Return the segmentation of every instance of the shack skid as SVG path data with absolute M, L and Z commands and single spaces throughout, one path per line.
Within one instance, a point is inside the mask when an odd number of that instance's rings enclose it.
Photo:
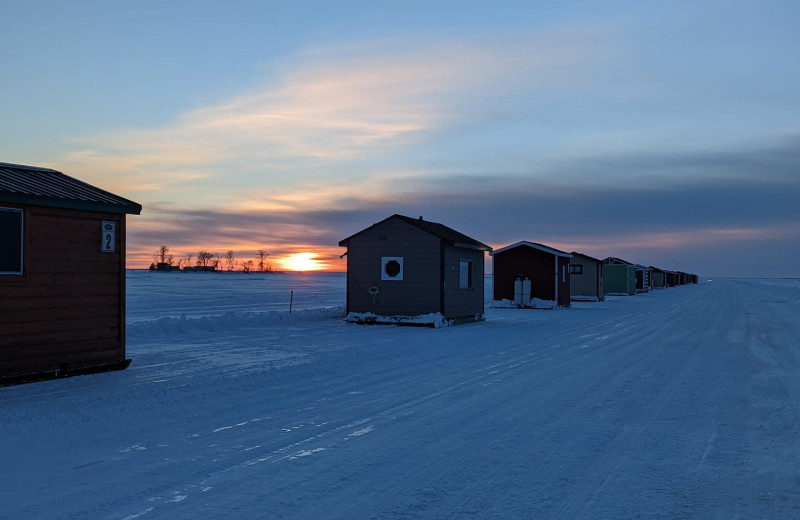
M 363 325 L 369 325 L 373 324 L 384 325 L 396 325 L 419 326 L 436 328 L 440 328 L 467 323 L 482 321 L 484 320 L 484 314 L 477 314 L 473 316 L 467 316 L 448 319 L 444 317 L 441 313 L 432 313 L 415 316 L 391 316 L 379 315 L 372 313 L 355 313 L 351 312 L 344 319 L 345 322 Z
M 507 299 L 495 300 L 491 303 L 493 308 L 507 308 L 512 309 L 516 308 L 521 309 L 542 309 L 551 310 L 557 308 L 556 302 L 552 300 L 545 300 L 536 298 L 532 298 L 528 303 L 518 303 Z

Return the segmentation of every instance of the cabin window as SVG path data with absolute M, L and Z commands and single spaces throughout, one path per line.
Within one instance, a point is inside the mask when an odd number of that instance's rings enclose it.
M 0 275 L 17 275 L 22 274 L 23 236 L 23 213 L 21 209 L 7 208 L 0 208 Z
M 582 275 L 583 273 L 583 265 L 581 264 L 570 264 L 570 274 L 573 275 Z
M 381 257 L 381 280 L 395 280 L 402 281 L 404 276 L 403 267 L 403 257 Z
M 562 283 L 566 283 L 566 277 L 567 267 L 566 265 L 562 265 L 561 273 Z
M 459 289 L 463 290 L 472 289 L 473 285 L 472 278 L 473 280 L 473 263 L 468 260 L 460 260 L 459 265 Z

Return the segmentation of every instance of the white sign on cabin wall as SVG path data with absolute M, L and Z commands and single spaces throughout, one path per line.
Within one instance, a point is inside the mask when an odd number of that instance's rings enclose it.
M 101 252 L 112 252 L 116 251 L 116 223 L 112 221 L 102 221 L 101 248 Z

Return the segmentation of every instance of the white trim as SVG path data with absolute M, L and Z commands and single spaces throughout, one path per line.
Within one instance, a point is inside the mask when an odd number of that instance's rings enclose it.
M 572 254 L 561 251 L 544 245 L 526 241 L 521 241 L 514 244 L 489 252 L 490 256 L 518 247 L 525 246 L 552 254 L 556 256 L 572 258 Z
M 403 257 L 392 256 L 394 257 L 381 257 L 381 280 L 388 281 L 403 281 L 404 272 Z M 393 276 L 387 273 L 386 268 L 390 262 L 395 262 L 399 263 L 399 272 Z

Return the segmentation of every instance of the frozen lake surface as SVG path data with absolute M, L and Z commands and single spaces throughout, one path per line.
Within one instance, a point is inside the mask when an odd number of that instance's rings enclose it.
M 0 388 L 0 519 L 372 518 L 475 519 L 691 518 L 800 519 L 800 283 L 796 280 L 721 280 L 550 311 L 488 309 L 486 322 L 442 329 L 343 324 L 344 274 L 217 275 L 134 272 L 128 274 L 128 353 L 133 365 L 126 371 Z M 289 292 L 294 290 L 294 313 L 288 314 Z

